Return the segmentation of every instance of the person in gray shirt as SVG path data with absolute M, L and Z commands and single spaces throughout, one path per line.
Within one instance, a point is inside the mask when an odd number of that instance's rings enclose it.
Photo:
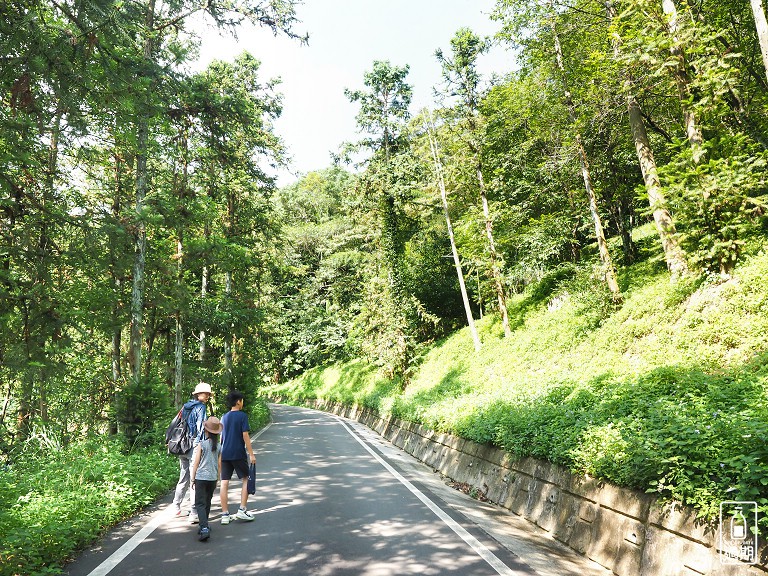
M 223 428 L 218 418 L 212 416 L 204 422 L 203 427 L 204 431 L 201 439 L 194 450 L 194 454 L 191 475 L 193 479 L 195 509 L 199 520 L 198 539 L 205 542 L 210 536 L 209 519 L 212 499 L 219 476 L 219 459 L 220 449 L 219 436 Z

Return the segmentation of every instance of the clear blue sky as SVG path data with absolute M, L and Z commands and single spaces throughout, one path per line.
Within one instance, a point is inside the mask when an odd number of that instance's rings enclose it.
M 412 113 L 424 107 L 434 107 L 433 88 L 441 82 L 440 67 L 433 54 L 438 47 L 449 53 L 449 41 L 458 28 L 467 26 L 480 35 L 493 35 L 499 26 L 488 17 L 495 4 L 494 0 L 309 0 L 297 7 L 297 15 L 302 21 L 297 30 L 309 32 L 309 46 L 281 37 L 276 38 L 266 30 L 243 28 L 236 39 L 221 36 L 212 28 L 203 28 L 200 58 L 195 68 L 200 69 L 213 59 L 230 60 L 246 49 L 262 62 L 263 78 L 281 78 L 280 90 L 284 96 L 283 114 L 274 127 L 290 149 L 293 175 L 330 166 L 330 152 L 336 151 L 342 142 L 359 140 L 355 122 L 357 107 L 346 99 L 343 90 L 363 88 L 363 74 L 371 69 L 374 60 L 388 60 L 398 66 L 410 65 L 408 80 L 414 89 Z M 505 73 L 514 68 L 511 53 L 497 46 L 477 63 L 482 74 Z M 279 174 L 278 184 L 283 185 L 296 179 L 288 172 Z

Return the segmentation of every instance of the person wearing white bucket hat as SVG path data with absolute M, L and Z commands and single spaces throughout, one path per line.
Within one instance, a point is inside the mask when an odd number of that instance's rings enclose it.
M 192 449 L 185 454 L 179 455 L 180 473 L 179 480 L 176 487 L 173 503 L 176 511 L 176 516 L 182 516 L 182 503 L 190 485 L 194 488 L 193 480 L 190 474 L 191 459 L 195 448 L 201 440 L 207 413 L 206 406 L 212 394 L 212 390 L 210 384 L 201 381 L 196 386 L 191 394 L 192 398 L 183 405 L 182 416 L 186 420 L 190 433 L 194 439 Z M 190 502 L 189 521 L 192 525 L 198 522 L 198 516 L 193 503 L 192 489 L 190 491 Z

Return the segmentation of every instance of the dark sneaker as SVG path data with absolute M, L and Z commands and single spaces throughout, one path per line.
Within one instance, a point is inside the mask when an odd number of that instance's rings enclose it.
M 199 532 L 199 541 L 203 541 L 207 540 L 210 536 L 210 529 L 206 527 L 205 528 L 201 528 Z

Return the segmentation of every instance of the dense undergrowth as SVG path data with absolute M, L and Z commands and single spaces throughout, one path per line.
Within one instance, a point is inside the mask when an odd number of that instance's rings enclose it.
M 63 565 L 114 525 L 129 517 L 169 491 L 178 481 L 179 467 L 177 458 L 167 454 L 163 442 L 165 423 L 160 423 L 152 435 L 158 441 L 150 448 L 126 451 L 122 437 L 93 437 L 63 448 L 32 439 L 27 444 L 27 449 L 19 453 L 12 463 L 0 468 L 0 576 L 60 574 Z M 269 411 L 263 399 L 248 404 L 249 423 L 254 432 L 269 423 Z
M 714 519 L 720 500 L 758 500 L 764 530 L 768 531 L 768 288 L 768 254 L 757 249 L 729 280 L 719 277 L 690 278 L 673 284 L 658 262 L 646 261 L 626 269 L 622 280 L 625 303 L 614 308 L 585 269 L 563 268 L 509 302 L 514 333 L 504 340 L 500 326 L 488 317 L 479 323 L 483 348 L 476 354 L 467 329 L 434 345 L 424 354 L 407 384 L 384 378 L 375 367 L 360 360 L 311 370 L 295 380 L 270 388 L 267 393 L 296 401 L 318 398 L 365 406 L 387 415 L 419 423 L 483 443 L 491 443 L 514 454 L 542 458 L 592 476 L 689 504 L 704 518 Z

